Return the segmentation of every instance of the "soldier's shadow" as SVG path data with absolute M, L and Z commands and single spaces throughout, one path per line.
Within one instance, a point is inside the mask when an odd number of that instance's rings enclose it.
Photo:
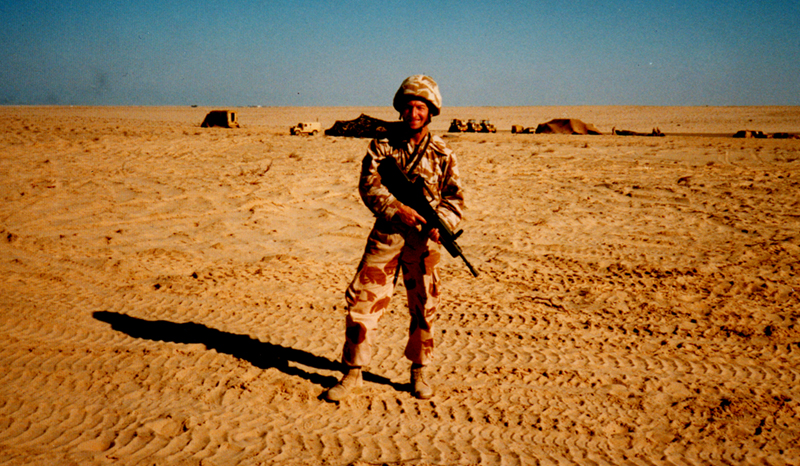
M 135 338 L 187 344 L 201 344 L 220 353 L 228 354 L 245 361 L 261 369 L 275 368 L 288 375 L 301 377 L 325 388 L 331 387 L 338 381 L 338 377 L 317 374 L 288 363 L 293 362 L 307 367 L 344 373 L 347 369 L 342 363 L 301 350 L 260 341 L 245 335 L 233 334 L 208 327 L 194 322 L 180 323 L 160 320 L 152 321 L 134 317 L 120 313 L 105 311 L 93 312 L 94 319 L 110 324 L 111 328 Z M 397 390 L 405 390 L 405 385 L 395 383 L 386 378 L 364 371 L 363 376 L 365 381 L 391 386 Z

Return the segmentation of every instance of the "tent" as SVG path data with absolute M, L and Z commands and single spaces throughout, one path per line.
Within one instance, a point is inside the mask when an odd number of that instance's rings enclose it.
M 343 136 L 365 138 L 385 138 L 398 126 L 399 122 L 389 122 L 381 120 L 362 114 L 357 119 L 346 121 L 336 121 L 332 127 L 325 130 L 325 135 L 330 136 Z
M 537 134 L 581 134 L 601 135 L 600 131 L 591 124 L 587 124 L 577 119 L 553 119 L 548 122 L 538 125 L 535 132 Z

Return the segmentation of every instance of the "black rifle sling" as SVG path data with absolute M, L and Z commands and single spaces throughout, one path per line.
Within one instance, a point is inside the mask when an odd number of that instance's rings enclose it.
M 413 172 L 421 160 L 427 150 L 431 137 L 429 132 L 422 143 L 416 146 L 414 152 L 411 157 L 411 163 L 410 167 L 406 171 L 406 175 L 410 178 Z

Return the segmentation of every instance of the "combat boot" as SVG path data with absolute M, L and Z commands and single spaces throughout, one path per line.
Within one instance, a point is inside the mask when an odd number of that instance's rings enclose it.
M 411 368 L 411 377 L 412 393 L 416 398 L 425 400 L 431 398 L 434 394 L 433 388 L 429 385 L 425 379 L 425 375 L 424 366 L 417 366 L 415 363 Z
M 330 401 L 339 401 L 347 397 L 350 393 L 358 391 L 363 385 L 363 381 L 361 367 L 351 367 L 347 374 L 334 386 L 327 391 L 325 395 L 325 398 Z

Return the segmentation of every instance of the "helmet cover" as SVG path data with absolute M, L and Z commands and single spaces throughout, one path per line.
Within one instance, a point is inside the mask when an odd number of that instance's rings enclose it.
M 418 98 L 427 102 L 430 109 L 431 116 L 437 116 L 440 112 L 442 104 L 442 100 L 438 85 L 432 78 L 424 75 L 414 75 L 405 79 L 396 93 L 393 100 L 393 106 L 399 113 L 408 98 Z

